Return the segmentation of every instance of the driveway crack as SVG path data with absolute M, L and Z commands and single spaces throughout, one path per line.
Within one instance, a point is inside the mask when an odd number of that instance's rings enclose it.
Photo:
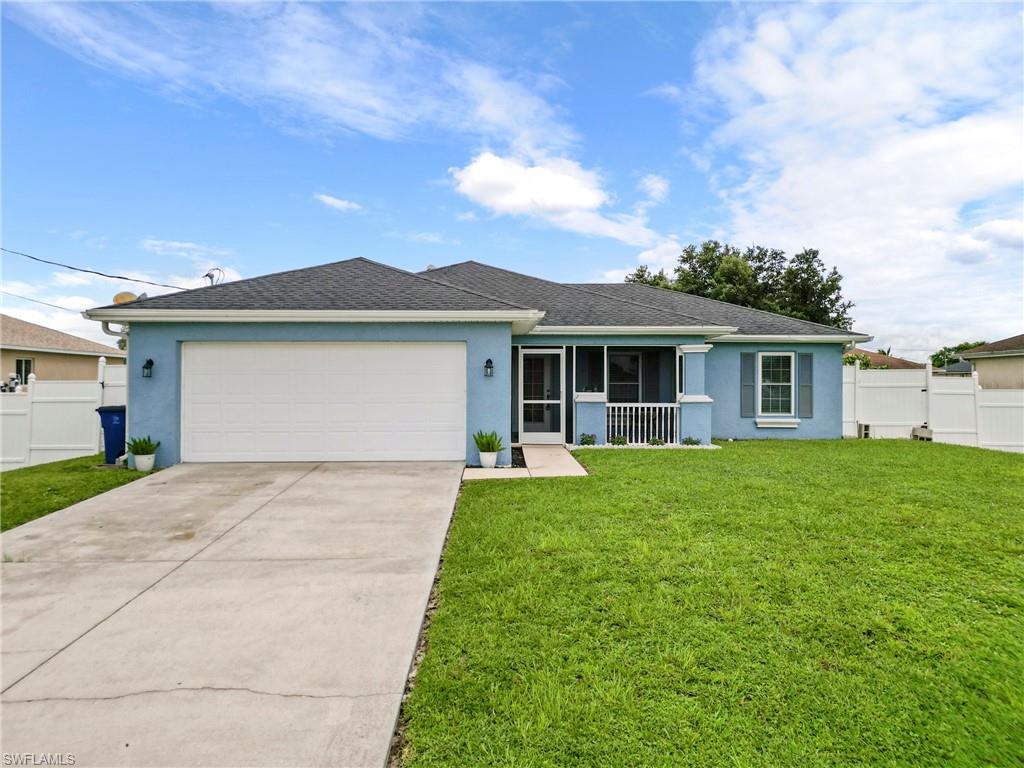
M 88 702 L 111 701 L 146 695 L 185 692 L 246 693 L 261 696 L 323 700 L 338 699 L 348 699 L 353 700 L 397 696 L 401 696 L 401 692 L 382 692 L 362 694 L 313 694 L 267 691 L 245 687 L 196 686 L 168 688 L 166 689 L 149 689 L 108 696 L 63 697 L 53 696 L 24 699 L 3 699 L 4 705 L 11 704 L 49 702 L 61 701 L 66 702 L 77 701 Z

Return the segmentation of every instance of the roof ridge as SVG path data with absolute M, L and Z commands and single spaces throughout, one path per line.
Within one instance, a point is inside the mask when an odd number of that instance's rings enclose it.
M 628 284 L 658 291 L 664 291 L 689 296 L 700 300 L 712 302 L 725 306 L 785 319 L 807 324 L 831 330 L 855 333 L 852 329 L 843 329 L 783 314 L 757 308 L 749 307 L 688 292 L 641 283 L 628 283 L 624 280 L 623 283 L 595 283 L 586 285 L 615 285 Z
M 485 294 L 478 291 L 447 283 L 443 281 L 420 274 L 362 257 L 355 257 L 349 260 L 361 260 L 374 265 L 382 267 L 431 283 L 453 289 L 476 296 L 487 299 L 500 302 L 516 309 L 537 310 L 537 308 L 524 306 L 507 300 Z
M 578 284 L 560 282 L 521 273 L 506 268 L 485 264 L 471 259 L 434 269 L 438 270 L 471 264 L 498 271 L 514 276 L 551 284 L 565 289 L 576 290 L 586 293 L 600 295 L 602 298 L 624 304 L 641 307 L 692 321 L 708 323 L 700 318 L 675 311 L 640 303 L 632 300 L 585 289 Z M 725 327 L 717 323 L 709 323 L 714 326 Z

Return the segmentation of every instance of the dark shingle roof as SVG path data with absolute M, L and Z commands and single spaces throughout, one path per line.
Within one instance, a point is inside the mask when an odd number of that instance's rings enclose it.
M 968 357 L 977 354 L 986 354 L 1012 352 L 1020 352 L 1024 353 L 1024 334 L 977 346 L 964 351 L 961 354 Z
M 362 258 L 356 258 L 328 264 L 283 272 L 109 306 L 102 309 L 233 310 L 357 310 L 380 311 L 403 310 L 434 311 L 463 311 L 529 309 L 506 300 L 480 294 Z
M 688 314 L 700 318 L 704 324 L 735 326 L 739 335 L 821 335 L 854 334 L 854 332 L 780 315 L 765 311 L 753 309 L 677 291 L 634 283 L 602 283 L 598 284 L 573 284 L 578 288 L 624 299 L 636 300 L 668 310 Z
M 540 326 L 704 326 L 709 324 L 696 316 L 613 296 L 607 296 L 570 285 L 553 282 L 470 261 L 429 270 L 419 273 L 453 285 L 496 296 L 546 312 Z

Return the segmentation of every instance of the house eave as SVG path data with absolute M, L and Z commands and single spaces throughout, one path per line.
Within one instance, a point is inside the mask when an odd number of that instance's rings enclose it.
M 702 336 L 706 338 L 715 338 L 735 332 L 736 328 L 721 326 L 555 326 L 548 325 L 543 326 L 536 326 L 529 335 L 641 335 Z
M 965 360 L 982 359 L 1001 357 L 1019 357 L 1024 356 L 1024 350 L 1019 349 L 1017 350 L 1006 350 L 990 352 L 966 353 L 960 353 L 959 356 Z
M 110 352 L 73 350 L 50 348 L 38 346 L 28 346 L 8 344 L 1 344 L 0 349 L 21 352 L 28 352 L 52 354 L 73 355 L 91 357 L 105 357 L 122 359 L 126 359 L 126 353 L 119 350 L 115 350 Z
M 734 334 L 717 338 L 716 343 L 732 342 L 739 343 L 835 343 L 866 342 L 872 340 L 874 336 L 859 334 L 832 334 L 828 335 L 820 334 Z
M 82 315 L 90 320 L 124 323 L 138 322 L 153 323 L 201 322 L 208 323 L 385 323 L 459 323 L 510 323 L 514 334 L 528 334 L 544 316 L 544 312 L 537 310 L 461 310 L 439 311 L 404 310 L 181 310 L 126 308 L 87 309 Z

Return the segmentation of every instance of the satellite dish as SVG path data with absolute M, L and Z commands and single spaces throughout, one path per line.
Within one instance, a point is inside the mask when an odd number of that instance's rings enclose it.
M 132 302 L 139 298 L 133 293 L 126 291 L 117 293 L 113 298 L 113 304 L 122 304 Z

